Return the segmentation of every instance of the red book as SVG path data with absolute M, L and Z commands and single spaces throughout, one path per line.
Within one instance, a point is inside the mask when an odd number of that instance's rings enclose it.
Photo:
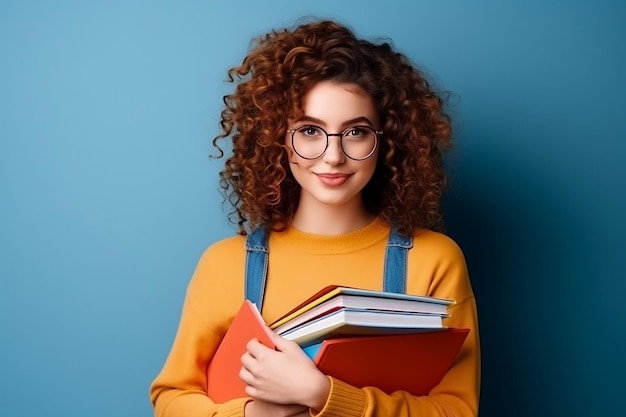
M 314 360 L 319 369 L 326 374 L 358 387 L 375 386 L 388 393 L 398 390 L 405 390 L 414 395 L 426 395 L 443 377 L 452 365 L 469 331 L 468 329 L 445 329 L 436 331 L 422 330 L 416 333 L 396 335 L 347 337 L 323 340 L 318 346 L 309 346 L 305 350 Z M 256 338 L 269 347 L 275 348 L 268 335 L 269 331 L 255 305 L 246 300 L 229 328 L 208 367 L 208 396 L 216 402 L 220 403 L 236 398 L 246 397 L 244 383 L 240 380 L 238 375 L 241 368 L 241 357 L 246 350 L 246 345 L 251 338 Z
M 387 393 L 403 390 L 415 395 L 427 395 L 443 378 L 454 362 L 463 343 L 470 329 L 452 328 L 433 331 L 429 330 L 411 334 L 355 337 L 331 339 L 320 342 L 318 352 L 310 352 L 316 349 L 314 345 L 305 349 L 322 372 L 357 387 L 374 386 Z
M 248 300 L 245 300 L 226 333 L 207 369 L 207 378 L 208 382 L 207 391 L 209 397 L 219 404 L 234 398 L 246 397 L 244 382 L 240 380 L 239 373 L 241 366 L 241 357 L 246 351 L 246 345 L 251 339 L 256 338 L 266 346 L 275 348 L 270 338 L 271 331 L 265 324 L 256 306 Z

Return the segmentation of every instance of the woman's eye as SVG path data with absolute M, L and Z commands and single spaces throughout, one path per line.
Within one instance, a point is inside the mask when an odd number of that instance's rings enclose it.
M 359 136 L 363 134 L 363 130 L 359 128 L 350 128 L 346 133 L 347 136 Z
M 306 136 L 316 136 L 320 134 L 320 129 L 315 127 L 309 127 L 304 127 L 300 129 L 300 133 Z

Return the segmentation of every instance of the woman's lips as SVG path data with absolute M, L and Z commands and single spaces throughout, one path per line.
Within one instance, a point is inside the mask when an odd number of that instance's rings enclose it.
M 331 186 L 339 186 L 345 183 L 349 179 L 350 175 L 348 174 L 316 174 L 318 178 L 324 185 Z

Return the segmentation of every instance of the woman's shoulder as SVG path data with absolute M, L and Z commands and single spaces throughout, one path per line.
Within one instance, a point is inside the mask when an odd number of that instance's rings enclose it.
M 435 262 L 448 264 L 465 263 L 465 257 L 461 248 L 453 238 L 443 233 L 425 229 L 420 229 L 414 233 L 413 240 L 413 248 L 411 251 L 412 256 L 417 256 L 422 260 L 419 262 L 424 262 L 424 259 L 429 259 Z
M 420 230 L 414 234 L 413 247 L 409 253 L 409 276 L 418 277 L 407 284 L 415 293 L 422 293 L 438 297 L 460 301 L 472 296 L 472 291 L 465 257 L 459 245 L 449 236 L 443 233 L 427 230 Z
M 212 293 L 206 288 L 211 288 L 216 285 L 223 286 L 227 283 L 233 286 L 236 280 L 230 278 L 234 276 L 243 276 L 243 268 L 245 257 L 245 237 L 241 236 L 232 236 L 215 242 L 205 249 L 197 264 L 192 281 L 191 286 L 196 289 L 195 293 Z
M 204 252 L 203 257 L 219 257 L 230 256 L 237 253 L 245 253 L 245 247 L 246 237 L 241 235 L 234 235 L 229 237 L 223 238 L 214 242 L 207 247 Z
M 451 252 L 460 252 L 461 250 L 459 246 L 455 240 L 449 236 L 443 233 L 427 229 L 419 229 L 414 232 L 413 239 L 414 246 L 423 247 L 430 247 L 439 250 L 443 250 Z

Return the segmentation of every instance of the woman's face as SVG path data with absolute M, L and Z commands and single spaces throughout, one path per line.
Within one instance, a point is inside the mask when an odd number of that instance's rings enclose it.
M 296 142 L 296 149 L 302 154 L 301 147 L 307 150 L 308 140 L 325 141 L 324 131 L 328 133 L 328 147 L 322 155 L 315 159 L 306 159 L 294 151 L 291 132 L 286 134 L 286 141 L 289 151 L 290 168 L 296 180 L 302 188 L 299 209 L 304 205 L 320 205 L 354 209 L 362 207 L 361 191 L 371 178 L 375 170 L 378 151 L 378 145 L 367 159 L 355 160 L 347 157 L 342 150 L 340 136 L 335 134 L 340 134 L 350 127 L 365 126 L 378 130 L 381 128 L 378 114 L 371 97 L 355 84 L 324 81 L 315 85 L 303 98 L 304 116 L 299 120 L 290 120 L 288 127 L 291 130 L 305 125 L 310 127 L 299 132 L 301 142 Z M 344 148 L 349 152 L 359 152 L 359 157 L 365 157 L 369 151 L 357 147 L 370 147 L 347 142 L 359 140 L 365 135 L 372 134 L 370 130 L 363 129 L 348 130 L 344 138 Z M 311 157 L 311 153 L 303 156 Z

